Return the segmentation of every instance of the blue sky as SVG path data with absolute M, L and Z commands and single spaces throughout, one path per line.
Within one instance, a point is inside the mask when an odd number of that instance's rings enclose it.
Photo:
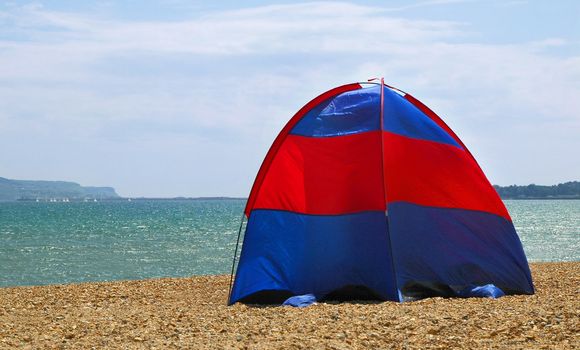
M 21 179 L 71 180 L 86 185 L 111 185 L 123 196 L 246 196 L 266 151 L 283 125 L 301 106 L 320 93 L 341 84 L 383 75 L 387 83 L 412 93 L 443 117 L 475 155 L 491 182 L 499 184 L 547 184 L 580 179 L 580 14 L 580 1 L 463 1 L 459 0 L 308 2 L 204 2 L 172 0 L 168 1 L 7 1 L 0 8 L 0 176 Z

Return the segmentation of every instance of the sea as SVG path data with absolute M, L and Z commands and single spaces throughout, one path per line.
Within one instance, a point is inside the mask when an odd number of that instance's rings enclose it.
M 217 200 L 148 200 L 85 202 L 0 202 L 0 287 L 31 285 L 39 285 L 165 277 L 179 277 L 207 274 L 230 274 L 245 200 L 221 199 Z M 505 200 L 527 256 L 531 262 L 550 261 L 580 261 L 580 200 Z

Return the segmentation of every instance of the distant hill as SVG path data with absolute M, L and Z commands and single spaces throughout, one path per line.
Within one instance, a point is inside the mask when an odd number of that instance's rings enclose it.
M 0 201 L 31 200 L 52 200 L 50 199 L 61 200 L 66 199 L 70 200 L 93 199 L 107 199 L 120 198 L 113 187 L 84 187 L 75 182 L 55 181 L 12 180 L 0 177 Z
M 576 181 L 572 181 L 570 182 L 562 183 L 555 185 L 548 186 L 531 184 L 523 186 L 514 185 L 502 187 L 504 186 L 493 185 L 494 187 L 502 199 L 580 199 L 580 182 Z
M 82 186 L 75 182 L 54 181 L 12 180 L 0 177 L 0 201 L 35 200 L 47 201 L 53 199 L 59 201 L 66 199 L 73 201 L 76 200 L 95 199 L 99 200 L 108 199 L 122 199 L 112 187 L 96 187 Z M 549 186 L 531 184 L 521 186 L 517 185 L 505 186 L 494 185 L 494 187 L 502 199 L 580 199 L 580 181 L 572 181 Z M 174 199 L 203 200 L 236 199 L 242 200 L 246 198 L 213 197 L 207 197 L 191 198 L 179 197 Z M 147 198 L 133 198 L 137 200 L 147 200 Z M 162 198 L 154 198 L 158 201 Z

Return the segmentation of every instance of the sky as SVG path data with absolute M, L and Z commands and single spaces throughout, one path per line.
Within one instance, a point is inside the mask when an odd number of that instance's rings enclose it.
M 493 184 L 553 184 L 580 178 L 580 1 L 476 1 L 460 0 L 301 2 L 147 0 L 105 1 L 54 1 L 3 1 L 0 6 L 0 176 L 15 179 L 74 181 L 87 186 L 113 186 L 120 195 L 129 197 L 220 196 L 247 196 L 260 164 L 277 133 L 298 109 L 322 92 L 343 84 L 384 76 L 386 83 L 411 93 L 441 116 L 469 148 Z

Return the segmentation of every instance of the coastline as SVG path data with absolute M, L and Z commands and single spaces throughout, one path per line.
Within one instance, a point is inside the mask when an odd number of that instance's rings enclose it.
M 226 306 L 229 276 L 196 276 L 185 278 L 171 278 L 26 287 L 0 287 L 0 348 L 62 348 L 71 349 L 92 348 L 185 348 L 218 349 L 228 348 L 277 349 L 307 348 L 322 349 L 392 348 L 399 349 L 449 348 L 562 349 L 580 348 L 580 262 L 530 263 L 536 289 L 536 295 L 507 296 L 499 299 L 454 299 L 432 298 L 404 304 L 389 302 L 321 303 L 302 309 L 287 307 Z

